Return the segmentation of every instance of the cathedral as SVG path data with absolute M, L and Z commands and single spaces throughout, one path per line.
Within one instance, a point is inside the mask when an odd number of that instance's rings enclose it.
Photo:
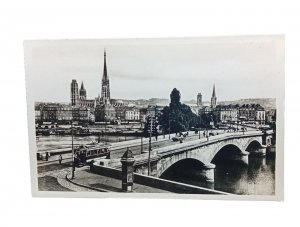
M 86 90 L 84 87 L 83 81 L 79 90 L 78 89 L 78 84 L 76 80 L 74 78 L 71 83 L 71 106 L 82 107 L 86 107 L 91 109 L 95 108 L 95 100 L 93 99 L 89 100 L 87 99 Z
M 78 83 L 74 78 L 71 83 L 71 105 L 75 107 L 86 107 L 90 109 L 94 113 L 96 122 L 107 122 L 111 121 L 116 120 L 116 111 L 114 106 L 111 102 L 110 94 L 110 90 L 109 79 L 107 71 L 106 58 L 106 51 L 104 51 L 104 63 L 102 79 L 101 88 L 101 95 L 94 99 L 87 99 L 87 92 L 82 81 L 80 89 L 78 89 Z
M 116 112 L 115 108 L 111 102 L 110 93 L 109 77 L 108 77 L 106 61 L 106 51 L 104 51 L 104 63 L 102 79 L 101 88 L 101 97 L 99 97 L 96 103 L 95 112 L 95 121 L 98 122 L 107 122 L 111 121 L 116 120 Z

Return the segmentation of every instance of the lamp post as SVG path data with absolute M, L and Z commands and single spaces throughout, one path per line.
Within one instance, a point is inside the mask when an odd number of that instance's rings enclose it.
M 148 176 L 150 176 L 150 170 L 151 166 L 150 161 L 151 150 L 152 150 L 151 144 L 152 130 L 152 122 L 153 118 L 152 120 L 152 115 L 150 115 L 150 131 L 149 142 L 149 146 L 148 161 Z
M 71 133 L 72 149 L 72 172 L 71 179 L 74 179 L 75 175 L 75 162 L 74 158 L 75 160 L 74 147 L 74 142 L 73 127 L 73 109 L 72 107 L 72 112 L 71 127 Z
M 143 132 L 142 121 L 141 123 L 141 132 L 142 130 L 141 137 L 141 154 L 143 151 Z
M 104 116 L 105 122 L 105 144 L 107 144 L 107 135 L 106 132 L 107 134 L 106 129 L 107 125 L 106 127 L 107 122 L 106 121 L 107 117 L 106 113 Z
M 169 111 L 169 116 L 168 120 L 169 128 L 169 141 L 170 139 L 170 108 Z

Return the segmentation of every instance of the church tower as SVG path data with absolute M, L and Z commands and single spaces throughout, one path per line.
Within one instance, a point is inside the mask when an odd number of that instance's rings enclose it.
M 104 51 L 104 64 L 102 80 L 101 95 L 101 103 L 104 104 L 110 104 L 110 91 L 109 80 L 107 72 L 106 59 L 106 51 Z
M 72 106 L 76 106 L 78 103 L 79 96 L 78 93 L 78 85 L 76 80 L 74 78 L 71 83 L 71 104 Z
M 202 94 L 200 93 L 198 93 L 197 98 L 197 105 L 198 107 L 202 107 Z
M 82 100 L 86 100 L 86 88 L 85 90 L 84 86 L 82 81 L 81 87 L 79 91 L 79 99 Z
M 217 99 L 215 89 L 215 85 L 213 85 L 213 91 L 211 99 L 211 108 L 215 108 L 217 104 Z
M 106 51 L 104 51 L 104 63 L 102 79 L 101 90 L 101 95 L 99 103 L 96 103 L 95 116 L 95 121 L 98 122 L 111 122 L 115 120 L 116 118 L 116 111 L 114 107 L 110 102 L 110 88 L 106 62 Z

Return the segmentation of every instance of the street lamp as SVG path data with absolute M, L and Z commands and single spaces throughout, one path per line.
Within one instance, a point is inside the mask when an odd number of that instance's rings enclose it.
M 153 121 L 153 117 L 154 119 L 153 113 L 151 113 L 152 110 L 149 111 L 151 112 L 147 114 L 147 120 L 148 118 L 147 123 L 148 121 L 147 128 L 148 126 L 147 132 L 149 132 L 149 146 L 148 161 L 148 175 L 150 175 L 150 159 L 152 148 L 152 137 Z M 149 119 L 150 121 L 150 131 L 149 128 Z M 155 108 L 155 115 L 156 113 L 156 106 Z M 156 116 L 155 117 L 156 119 Z
M 169 130 L 169 141 L 170 139 L 170 125 L 171 127 L 170 120 L 170 107 L 169 109 L 169 113 L 168 122 L 169 128 L 168 126 Z
M 151 169 L 150 162 L 150 154 L 152 149 L 151 145 L 152 133 L 152 124 L 153 118 L 152 120 L 152 115 L 148 115 L 150 116 L 150 129 L 149 142 L 149 146 L 148 161 L 148 176 L 150 176 L 150 167 Z
M 142 124 L 143 124 L 141 121 L 141 154 L 143 151 L 143 127 Z
M 105 122 L 105 144 L 107 144 L 107 134 L 106 129 L 107 125 L 106 127 L 107 122 L 106 121 L 107 117 L 106 113 L 104 116 Z
M 73 109 L 72 107 L 72 112 L 71 127 L 71 133 L 72 149 L 72 172 L 71 179 L 74 179 L 75 175 L 75 162 L 74 158 L 75 160 L 74 147 L 74 142 L 73 127 Z

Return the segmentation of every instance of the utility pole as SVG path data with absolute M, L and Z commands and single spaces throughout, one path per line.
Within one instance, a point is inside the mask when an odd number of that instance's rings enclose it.
M 168 121 L 169 127 L 169 141 L 170 139 L 170 107 L 169 110 L 169 117 Z
M 150 154 L 152 149 L 151 146 L 152 129 L 152 122 L 153 118 L 152 120 L 152 115 L 150 115 L 150 130 L 149 143 L 149 147 L 148 162 L 148 176 L 150 176 L 150 170 L 151 166 L 150 161 Z
M 143 151 L 143 132 L 142 121 L 141 123 L 141 132 L 142 130 L 141 137 L 141 154 Z
M 157 129 L 158 125 L 158 124 L 157 120 L 158 122 L 157 115 L 157 106 L 156 104 L 155 109 L 154 124 L 154 126 L 155 130 L 154 130 L 156 141 L 158 140 L 158 127 Z
M 106 130 L 107 126 L 106 123 L 107 125 L 106 121 L 107 115 L 106 114 L 104 115 L 105 121 L 105 144 L 107 144 L 107 134 Z
M 75 160 L 74 147 L 74 143 L 73 128 L 73 109 L 72 107 L 72 112 L 71 127 L 71 133 L 72 149 L 72 172 L 71 179 L 74 179 L 75 175 Z

